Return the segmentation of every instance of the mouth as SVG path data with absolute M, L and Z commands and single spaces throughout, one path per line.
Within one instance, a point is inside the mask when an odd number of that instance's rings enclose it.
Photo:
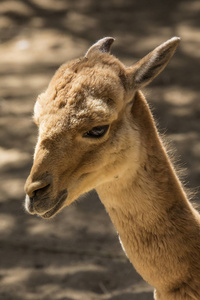
M 44 219 L 48 219 L 51 218 L 57 214 L 63 207 L 63 205 L 66 199 L 68 194 L 66 190 L 64 191 L 59 195 L 58 199 L 59 199 L 57 203 L 56 203 L 54 207 L 53 207 L 49 210 L 43 214 L 39 215 Z

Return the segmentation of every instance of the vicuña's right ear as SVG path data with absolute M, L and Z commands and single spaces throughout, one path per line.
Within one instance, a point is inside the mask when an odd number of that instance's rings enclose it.
M 133 85 L 134 89 L 139 89 L 145 86 L 151 82 L 166 66 L 170 60 L 174 53 L 180 41 L 180 37 L 174 37 L 159 46 L 135 64 L 127 69 L 128 75 L 129 73 L 129 79 L 131 76 L 132 87 Z

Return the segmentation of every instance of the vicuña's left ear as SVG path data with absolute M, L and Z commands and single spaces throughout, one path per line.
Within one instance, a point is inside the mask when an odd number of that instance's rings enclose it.
M 174 37 L 159 46 L 135 64 L 127 69 L 128 74 L 131 79 L 132 85 L 135 89 L 139 89 L 145 86 L 151 82 L 166 66 L 170 60 L 174 53 L 180 41 L 180 37 Z

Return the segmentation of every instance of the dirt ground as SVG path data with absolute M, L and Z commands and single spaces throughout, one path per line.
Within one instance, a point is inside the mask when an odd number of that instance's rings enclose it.
M 182 165 L 186 170 L 186 186 L 195 189 L 194 202 L 200 200 L 200 105 L 200 0 L 169 0 L 165 1 L 153 0 L 109 0 L 94 1 L 90 0 L 12 0 L 1 0 L 0 5 L 0 258 L 0 300 L 113 300 L 153 300 L 153 288 L 146 284 L 129 263 L 121 249 L 115 230 L 95 192 L 89 194 L 75 204 L 64 210 L 52 220 L 46 222 L 35 216 L 26 215 L 23 207 L 24 195 L 23 186 L 30 169 L 37 132 L 32 120 L 32 110 L 37 95 L 45 89 L 52 75 L 61 63 L 84 54 L 88 47 L 99 38 L 112 35 L 116 40 L 112 52 L 126 64 L 130 65 L 160 43 L 175 35 L 182 37 L 182 42 L 169 66 L 145 91 L 161 129 L 172 142 Z

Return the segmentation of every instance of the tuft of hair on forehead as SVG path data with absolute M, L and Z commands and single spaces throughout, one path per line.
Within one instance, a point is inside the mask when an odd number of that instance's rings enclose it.
M 115 57 L 108 53 L 104 53 L 98 52 L 96 56 L 84 57 L 80 58 L 64 64 L 58 69 L 51 81 L 48 88 L 48 93 L 51 93 L 51 99 L 56 99 L 59 93 L 64 92 L 63 90 L 68 91 L 73 90 L 73 85 L 76 84 L 78 79 L 80 88 L 88 85 L 88 90 L 91 83 L 91 89 L 93 94 L 99 91 L 103 80 L 108 82 L 112 79 L 116 78 L 116 84 L 121 84 L 125 90 L 127 87 L 127 78 L 125 66 Z M 96 80 L 95 84 L 92 83 Z M 82 81 L 82 87 L 80 84 Z

